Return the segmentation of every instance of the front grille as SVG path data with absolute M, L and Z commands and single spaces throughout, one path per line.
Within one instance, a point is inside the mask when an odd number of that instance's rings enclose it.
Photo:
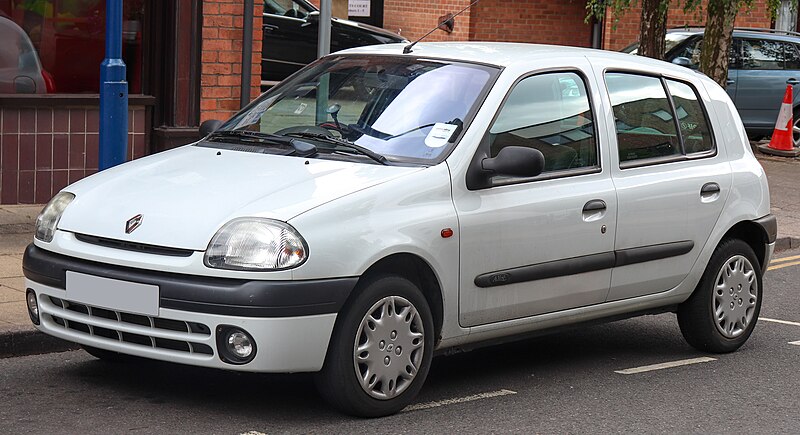
M 101 338 L 152 348 L 169 350 L 193 354 L 214 355 L 213 349 L 206 344 L 194 341 L 198 338 L 203 339 L 211 336 L 211 329 L 206 325 L 201 323 L 154 317 L 111 310 L 49 296 L 45 296 L 54 307 L 62 309 L 63 313 L 43 311 L 43 315 L 49 315 L 54 323 L 66 329 Z
M 80 241 L 87 243 L 111 248 L 159 255 L 179 257 L 190 257 L 195 251 L 187 249 L 173 248 L 125 241 L 75 233 L 75 237 Z

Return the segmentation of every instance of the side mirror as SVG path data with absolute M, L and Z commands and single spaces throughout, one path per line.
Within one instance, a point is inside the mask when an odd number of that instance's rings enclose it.
M 540 151 L 534 148 L 515 146 L 509 146 L 501 149 L 496 157 L 484 159 L 481 164 L 484 171 L 488 171 L 493 175 L 503 175 L 521 177 L 534 177 L 540 174 L 544 168 L 544 156 Z
M 692 63 L 690 59 L 685 57 L 677 57 L 672 60 L 673 64 L 685 67 L 690 68 L 692 67 Z
M 199 128 L 199 132 L 201 137 L 205 137 L 214 132 L 224 123 L 219 120 L 215 120 L 207 120 L 202 123 Z
M 476 190 L 491 187 L 491 178 L 498 175 L 520 177 L 535 177 L 543 172 L 545 159 L 540 150 L 532 148 L 516 146 L 508 146 L 500 150 L 496 157 L 490 159 L 483 153 L 476 154 L 467 172 L 466 185 L 469 190 Z M 483 141 L 488 140 L 488 134 Z
M 305 18 L 305 22 L 300 26 L 303 27 L 313 24 L 314 24 L 319 22 L 320 12 L 318 11 L 312 11 L 308 13 L 308 14 Z

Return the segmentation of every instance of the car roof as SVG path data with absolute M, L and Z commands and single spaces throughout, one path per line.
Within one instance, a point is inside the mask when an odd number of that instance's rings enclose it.
M 744 37 L 760 39 L 790 41 L 800 43 L 800 34 L 795 34 L 795 32 L 787 32 L 778 30 L 770 29 L 744 28 L 734 28 L 733 35 L 736 37 Z M 702 27 L 690 27 L 686 28 L 683 27 L 670 29 L 666 33 L 675 34 L 679 34 L 694 35 L 703 34 L 705 29 Z
M 615 59 L 626 62 L 632 60 L 629 54 L 612 51 L 577 47 L 520 43 L 488 42 L 422 42 L 413 46 L 411 55 L 507 67 L 528 62 L 539 61 L 543 58 L 570 58 L 568 57 Z M 333 54 L 356 54 L 401 55 L 408 44 L 384 44 L 348 49 Z M 684 72 L 685 68 L 662 61 L 644 57 L 639 57 L 636 63 L 645 68 L 650 67 L 667 70 Z

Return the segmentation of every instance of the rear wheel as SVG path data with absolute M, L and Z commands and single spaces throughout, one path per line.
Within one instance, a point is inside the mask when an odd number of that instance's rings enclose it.
M 341 314 L 331 341 L 323 370 L 316 377 L 316 384 L 321 395 L 333 406 L 343 412 L 360 417 L 377 417 L 392 414 L 401 410 L 412 401 L 422 387 L 428 372 L 432 358 L 434 329 L 430 308 L 421 291 L 410 280 L 397 276 L 382 276 L 370 280 L 359 286 L 358 295 Z
M 760 264 L 751 247 L 740 239 L 727 239 L 720 243 L 713 254 L 701 280 L 692 296 L 680 306 L 677 314 L 681 331 L 688 343 L 699 350 L 720 353 L 736 351 L 748 338 L 756 325 L 761 306 L 762 278 Z

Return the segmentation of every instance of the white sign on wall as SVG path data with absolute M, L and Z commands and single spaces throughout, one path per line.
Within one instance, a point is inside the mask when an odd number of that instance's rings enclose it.
M 349 0 L 348 5 L 348 11 L 349 17 L 367 17 L 371 16 L 370 11 L 371 0 Z

